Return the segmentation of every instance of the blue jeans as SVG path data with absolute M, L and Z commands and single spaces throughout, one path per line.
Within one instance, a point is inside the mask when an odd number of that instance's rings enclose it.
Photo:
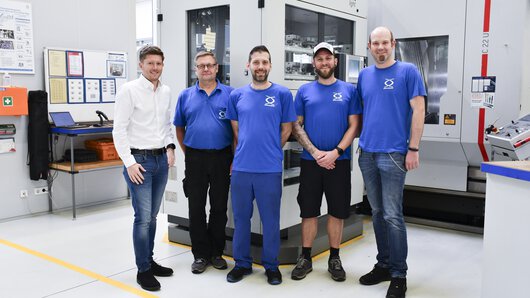
M 144 177 L 143 184 L 135 184 L 129 178 L 127 171 L 125 167 L 123 173 L 129 189 L 132 201 L 132 205 L 134 210 L 133 241 L 137 268 L 139 272 L 144 272 L 150 269 L 153 258 L 154 239 L 156 232 L 156 218 L 160 208 L 168 177 L 168 166 L 167 155 L 165 154 L 155 156 L 150 154 L 134 154 L 135 161 L 147 171 L 142 173 Z
M 359 166 L 362 173 L 367 193 L 368 199 L 372 209 L 372 218 L 378 251 L 377 258 L 377 266 L 389 269 L 392 277 L 406 277 L 407 266 L 406 261 L 408 249 L 406 229 L 404 220 L 402 207 L 403 199 L 403 190 L 406 176 L 405 159 L 405 155 L 396 152 L 392 153 L 374 153 L 362 151 L 359 158 Z
M 253 260 L 251 254 L 251 220 L 253 212 L 253 202 L 255 197 L 262 225 L 263 241 L 261 260 L 265 269 L 277 270 L 279 264 L 278 257 L 280 246 L 280 212 L 282 188 L 282 173 L 252 173 L 236 171 L 232 171 L 231 186 L 231 195 L 235 229 L 233 239 L 233 255 L 236 262 L 236 267 L 251 268 Z

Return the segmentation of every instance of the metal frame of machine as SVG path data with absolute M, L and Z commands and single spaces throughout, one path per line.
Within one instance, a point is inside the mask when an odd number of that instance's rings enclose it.
M 287 41 L 292 43 L 299 38 L 295 36 L 286 36 L 286 5 L 353 21 L 353 48 L 348 48 L 356 56 L 366 56 L 367 28 L 367 1 L 363 0 L 352 1 L 348 0 L 337 1 L 311 0 L 300 1 L 294 0 L 255 1 L 241 0 L 199 0 L 191 2 L 180 2 L 169 0 L 160 0 L 160 12 L 164 15 L 162 23 L 158 24 L 160 33 L 160 45 L 166 56 L 163 80 L 170 83 L 175 100 L 180 91 L 187 87 L 188 54 L 186 45 L 188 41 L 187 22 L 187 11 L 191 10 L 228 5 L 230 17 L 229 37 L 230 41 L 230 85 L 236 88 L 249 84 L 250 78 L 246 66 L 250 49 L 256 45 L 263 44 L 270 49 L 272 60 L 272 68 L 269 79 L 273 82 L 286 86 L 294 93 L 303 84 L 308 82 L 289 78 L 286 68 L 295 65 L 286 63 Z M 171 174 L 168 182 L 164 204 L 164 212 L 169 215 L 169 240 L 190 245 L 187 227 L 188 210 L 187 201 L 182 190 L 182 181 L 184 174 L 184 157 L 181 151 L 177 149 L 176 160 L 176 170 Z M 283 190 L 280 224 L 282 239 L 280 257 L 281 263 L 294 263 L 299 253 L 297 248 L 300 246 L 299 209 L 296 199 L 298 191 L 298 183 L 289 185 L 285 184 Z M 352 160 L 352 206 L 362 201 L 364 187 L 355 154 Z M 251 230 L 253 234 L 253 252 L 255 261 L 260 262 L 259 252 L 261 229 L 257 208 L 255 207 Z M 353 214 L 346 223 L 343 239 L 347 240 L 362 234 L 362 223 L 361 218 Z M 326 235 L 316 239 L 313 253 L 317 254 L 328 249 Z M 225 253 L 231 254 L 230 238 L 232 233 L 233 219 L 229 204 L 227 235 L 228 242 Z M 299 150 L 300 146 L 295 141 L 285 145 L 284 150 Z M 284 180 L 291 178 L 292 171 L 284 171 Z M 322 214 L 326 214 L 327 207 L 324 200 L 322 207 Z M 325 234 L 325 225 L 318 229 Z M 325 222 L 325 215 L 320 218 L 320 223 Z M 307 48 L 306 52 L 311 53 L 311 49 Z M 302 47 L 300 36 L 300 49 Z

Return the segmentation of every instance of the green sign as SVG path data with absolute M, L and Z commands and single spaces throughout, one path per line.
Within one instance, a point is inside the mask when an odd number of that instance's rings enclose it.
M 4 96 L 2 102 L 3 102 L 3 106 L 6 107 L 12 107 L 13 105 L 13 98 L 10 96 Z

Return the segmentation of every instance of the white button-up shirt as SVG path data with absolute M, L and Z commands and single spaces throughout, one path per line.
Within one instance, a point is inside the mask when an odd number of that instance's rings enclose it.
M 125 166 L 128 167 L 136 163 L 135 159 L 130 152 L 131 148 L 140 149 L 155 149 L 162 148 L 173 142 L 171 118 L 171 99 L 170 88 L 159 81 L 157 89 L 154 91 L 154 85 L 141 74 L 138 79 L 128 82 L 121 87 L 118 91 L 115 102 L 113 136 L 116 149 Z

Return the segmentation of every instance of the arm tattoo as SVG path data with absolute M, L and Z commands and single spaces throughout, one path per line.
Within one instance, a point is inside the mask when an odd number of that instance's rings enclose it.
M 298 121 L 295 121 L 293 125 L 293 134 L 302 147 L 312 155 L 317 149 L 311 142 L 307 134 Z

